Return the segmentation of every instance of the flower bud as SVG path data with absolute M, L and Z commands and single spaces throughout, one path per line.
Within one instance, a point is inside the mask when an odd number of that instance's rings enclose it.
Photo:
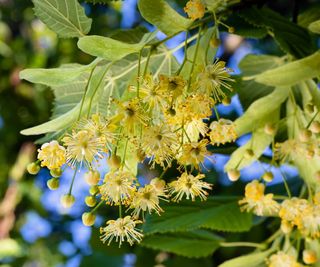
M 318 121 L 313 121 L 310 126 L 310 129 L 312 132 L 317 134 L 320 133 L 320 122 Z
M 93 171 L 91 170 L 85 174 L 84 177 L 84 178 L 87 183 L 88 184 L 93 186 L 94 185 L 98 184 L 100 180 L 100 173 L 97 171 Z
M 85 202 L 88 207 L 92 207 L 95 206 L 97 202 L 95 197 L 93 196 L 88 196 L 85 198 Z
M 233 170 L 230 170 L 227 172 L 229 180 L 233 182 L 237 181 L 240 177 L 240 171 L 235 169 L 231 169 Z
M 318 183 L 319 181 L 320 183 L 320 170 L 318 171 L 316 171 L 314 175 L 314 176 Z
M 118 156 L 113 154 L 110 158 L 108 158 L 107 162 L 110 168 L 114 170 L 119 169 L 119 168 L 121 164 L 121 158 Z
M 306 111 L 311 114 L 312 113 L 314 112 L 315 108 L 315 106 L 314 105 L 310 103 L 310 105 L 309 103 L 306 107 Z
M 50 175 L 56 178 L 60 177 L 62 173 L 62 170 L 59 168 L 55 169 L 50 170 Z
M 306 264 L 313 264 L 317 262 L 318 260 L 317 253 L 313 250 L 304 250 L 303 253 L 303 262 Z
M 95 195 L 99 193 L 99 187 L 96 185 L 90 187 L 89 192 L 91 195 Z
M 60 201 L 62 205 L 64 208 L 68 208 L 72 207 L 75 201 L 75 197 L 73 195 L 69 194 L 67 194 L 63 195 L 60 199 Z
M 224 99 L 223 97 L 222 104 L 226 106 L 230 105 L 231 101 L 231 98 L 229 97 L 225 97 Z
M 31 163 L 27 165 L 27 170 L 29 174 L 36 175 L 40 170 L 40 166 L 34 162 Z
M 264 127 L 264 129 L 265 133 L 269 135 L 273 135 L 275 134 L 277 130 L 276 126 L 272 123 L 266 123 Z
M 265 172 L 262 177 L 266 182 L 271 182 L 273 180 L 274 176 L 272 172 Z
M 214 48 L 220 47 L 219 46 L 221 43 L 220 39 L 219 39 L 215 37 L 214 37 L 210 39 L 210 46 Z
M 252 149 L 246 149 L 244 153 L 244 158 L 247 159 L 251 159 L 254 155 L 254 153 Z
M 95 223 L 96 215 L 90 212 L 86 212 L 82 214 L 82 221 L 85 226 L 91 226 Z
M 299 138 L 301 142 L 308 142 L 310 139 L 312 135 L 312 132 L 310 130 L 306 129 L 302 129 L 299 133 Z
M 59 179 L 57 178 L 52 178 L 47 181 L 47 185 L 50 190 L 55 190 L 59 188 Z
M 292 225 L 287 221 L 282 221 L 281 226 L 281 228 L 280 226 L 282 232 L 285 234 L 289 234 L 292 230 Z
M 235 32 L 235 28 L 233 27 L 229 27 L 228 30 L 229 33 L 233 34 Z
M 155 178 L 151 180 L 150 183 L 152 185 L 158 190 L 160 191 L 164 190 L 166 184 L 165 181 L 159 178 Z

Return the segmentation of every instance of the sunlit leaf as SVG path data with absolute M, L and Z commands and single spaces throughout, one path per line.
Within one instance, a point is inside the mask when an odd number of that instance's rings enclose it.
M 46 25 L 60 36 L 65 38 L 72 37 L 79 37 L 83 36 L 89 32 L 91 27 L 92 20 L 86 17 L 83 7 L 79 4 L 77 0 L 32 0 L 34 4 L 35 8 L 34 7 L 35 13 Z

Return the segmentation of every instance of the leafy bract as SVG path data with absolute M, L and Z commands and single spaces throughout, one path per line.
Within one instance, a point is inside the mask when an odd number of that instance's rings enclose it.
M 145 19 L 149 22 L 155 26 L 161 31 L 167 35 L 172 35 L 177 33 L 183 31 L 187 30 L 190 25 L 192 24 L 192 20 L 186 18 L 182 16 L 178 13 L 172 8 L 170 6 L 166 1 L 162 0 L 152 1 L 154 0 L 139 0 L 138 5 L 140 12 L 144 19 Z
M 253 130 L 258 128 L 258 127 L 263 125 L 270 120 L 270 115 L 279 108 L 279 106 L 287 99 L 290 90 L 286 87 L 287 88 L 277 88 L 271 93 L 264 97 L 260 98 L 251 104 L 244 114 L 235 121 L 236 133 L 240 136 Z
M 271 254 L 272 250 L 268 250 L 263 252 L 258 252 L 239 257 L 229 260 L 219 265 L 218 267 L 257 267 L 264 263 L 267 257 Z
M 313 22 L 308 26 L 308 28 L 309 30 L 315 33 L 320 34 L 320 20 L 318 20 Z
M 288 63 L 284 65 L 264 72 L 254 77 L 257 82 L 272 86 L 289 86 L 294 85 L 302 81 L 306 80 L 311 79 L 320 75 L 320 53 L 318 50 L 317 52 L 305 58 Z
M 220 242 L 224 239 L 208 231 L 204 230 L 194 230 L 196 231 L 174 233 L 168 234 L 161 234 L 146 236 L 141 243 L 141 245 L 150 248 L 170 252 L 179 255 L 192 258 L 205 257 L 212 254 L 219 246 Z
M 35 6 L 34 10 L 37 17 L 43 21 L 49 28 L 55 32 L 61 37 L 67 38 L 72 37 L 79 37 L 83 36 L 89 32 L 91 27 L 92 20 L 86 16 L 83 7 L 79 4 L 77 0 L 32 0 Z
M 224 203 L 214 198 L 210 198 L 205 202 L 189 202 L 187 201 L 179 203 L 171 203 L 163 206 L 165 212 L 160 216 L 149 216 L 143 228 L 145 235 L 148 235 L 156 233 L 161 233 L 181 231 L 186 231 L 199 228 L 204 228 L 221 231 L 234 232 L 241 232 L 250 230 L 251 224 L 251 215 L 247 213 L 242 213 L 239 208 L 238 204 L 235 202 L 230 202 Z
M 94 36 L 85 36 L 79 39 L 78 43 L 78 47 L 83 51 L 88 54 L 108 60 L 113 61 L 119 60 L 124 57 L 130 54 L 139 52 L 145 45 L 147 43 L 154 38 L 155 32 L 153 33 L 148 33 L 144 35 L 139 43 L 127 43 L 120 41 L 107 37 L 92 35 Z

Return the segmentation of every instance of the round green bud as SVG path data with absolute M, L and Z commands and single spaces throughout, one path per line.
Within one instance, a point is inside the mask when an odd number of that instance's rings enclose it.
M 28 173 L 34 175 L 38 174 L 38 173 L 40 170 L 40 166 L 34 162 L 31 163 L 27 165 L 27 169 Z
M 59 188 L 59 179 L 57 178 L 52 178 L 47 181 L 47 185 L 50 190 L 55 190 Z
M 94 213 L 88 212 L 86 212 L 82 214 L 82 221 L 85 226 L 91 226 L 95 223 L 96 215 L 92 214 Z
M 316 251 L 312 250 L 304 250 L 303 253 L 303 262 L 306 264 L 311 265 L 309 264 L 314 264 L 318 261 L 318 257 Z
M 266 123 L 264 127 L 264 132 L 269 135 L 273 135 L 275 134 L 277 130 L 276 126 L 272 123 Z
M 88 184 L 92 186 L 98 184 L 100 180 L 100 173 L 97 171 L 92 171 L 92 170 L 88 172 L 84 175 L 85 180 L 87 183 Z
M 99 187 L 96 185 L 90 187 L 89 192 L 91 195 L 95 195 L 99 193 Z
M 254 153 L 252 149 L 246 149 L 244 153 L 244 158 L 249 159 L 251 159 L 254 155 Z
M 62 172 L 63 171 L 59 168 L 55 169 L 50 170 L 51 177 L 52 176 L 57 178 L 61 176 Z
M 235 28 L 233 27 L 229 27 L 228 30 L 229 33 L 233 34 L 235 32 Z
M 315 108 L 315 106 L 314 105 L 310 103 L 311 104 L 307 104 L 306 109 L 307 112 L 311 114 L 314 112 Z
M 269 172 L 265 172 L 262 177 L 266 182 L 271 182 L 272 181 L 274 177 L 273 173 L 268 171 Z
M 227 173 L 228 177 L 230 181 L 234 182 L 238 180 L 239 180 L 240 176 L 240 171 L 235 169 L 231 169 L 233 170 L 229 170 Z
M 312 132 L 310 130 L 306 129 L 302 129 L 299 133 L 299 138 L 301 142 L 308 142 L 310 139 L 312 135 Z
M 320 182 L 320 170 L 318 171 L 316 171 L 314 175 L 315 179 L 319 182 Z
M 222 100 L 222 104 L 226 106 L 230 105 L 231 101 L 231 98 L 230 97 L 226 97 Z
M 118 156 L 113 154 L 110 158 L 108 158 L 107 162 L 110 168 L 114 170 L 119 169 L 119 168 L 121 164 L 121 158 Z
M 72 207 L 75 201 L 75 197 L 73 195 L 69 194 L 67 194 L 63 195 L 60 199 L 60 201 L 62 205 L 64 208 L 68 208 Z
M 313 121 L 310 126 L 310 129 L 312 132 L 317 134 L 320 133 L 320 122 L 318 121 Z
M 97 202 L 95 197 L 93 196 L 88 196 L 85 198 L 85 202 L 88 207 L 92 207 L 95 206 Z
M 214 37 L 210 39 L 210 46 L 214 48 L 220 47 L 219 46 L 221 43 L 220 39 L 216 38 L 218 37 Z

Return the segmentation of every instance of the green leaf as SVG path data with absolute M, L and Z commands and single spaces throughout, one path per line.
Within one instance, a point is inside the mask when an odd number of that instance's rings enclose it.
M 218 267 L 256 267 L 260 266 L 260 264 L 264 263 L 267 257 L 271 254 L 272 250 L 266 250 L 268 251 L 254 253 L 247 255 L 235 258 L 227 261 L 219 265 Z
M 36 16 L 42 20 L 49 28 L 55 32 L 61 37 L 67 38 L 74 37 L 79 37 L 83 36 L 89 32 L 91 27 L 92 20 L 86 17 L 83 7 L 75 0 L 32 0 L 34 4 L 35 8 L 34 8 Z
M 32 69 L 26 69 L 21 71 L 19 75 L 20 79 L 23 79 L 33 83 L 41 84 L 49 86 L 59 86 L 70 83 L 74 81 L 80 77 L 83 73 L 88 71 L 93 68 L 93 64 L 88 65 L 84 66 L 75 64 L 63 65 L 59 68 L 45 69 L 36 68 Z
M 298 19 L 298 25 L 302 26 L 302 27 L 306 28 L 310 25 L 309 24 L 315 21 L 320 19 L 320 4 L 318 3 L 319 4 L 308 5 L 308 8 L 303 12 L 299 14 Z
M 243 75 L 244 76 L 251 76 L 256 75 L 270 69 L 276 68 L 284 63 L 283 59 L 275 56 L 267 55 L 261 55 L 249 54 L 244 57 L 239 64 L 239 68 L 240 68 Z
M 264 131 L 264 127 L 256 130 L 252 134 L 252 138 L 244 145 L 243 145 L 233 152 L 229 160 L 225 166 L 225 170 L 227 171 L 232 169 L 236 169 L 240 170 L 245 167 L 250 165 L 260 157 L 268 146 L 270 145 L 274 137 L 274 136 L 266 134 Z M 279 117 L 279 109 L 274 112 L 269 114 L 269 118 L 268 122 L 275 122 Z M 243 157 L 247 149 L 252 149 L 254 153 L 254 157 L 248 159 Z
M 91 35 L 93 36 L 85 36 L 79 39 L 78 44 L 79 49 L 90 55 L 106 59 L 111 61 L 115 61 L 120 59 L 130 54 L 139 52 L 145 44 L 144 43 L 132 44 L 125 43 L 111 38 L 99 36 Z
M 260 9 L 254 7 L 242 11 L 240 14 L 244 19 L 253 25 L 264 28 L 269 31 L 271 30 L 276 41 L 282 49 L 282 50 L 291 54 L 299 58 L 303 57 L 312 53 L 314 49 L 311 40 L 310 36 L 307 31 L 303 28 L 291 22 L 286 18 L 280 14 L 277 13 L 268 8 L 264 8 Z
M 210 198 L 205 202 L 190 202 L 186 201 L 178 203 L 171 203 L 163 206 L 165 212 L 160 216 L 149 216 L 143 227 L 145 235 L 156 233 L 161 233 L 181 231 L 186 231 L 199 228 L 206 228 L 214 230 L 230 232 L 241 232 L 248 231 L 251 226 L 251 215 L 248 213 L 242 213 L 239 208 L 236 202 L 221 203 L 218 198 Z
M 95 4 L 102 4 L 106 5 L 110 4 L 110 0 L 85 0 L 85 2 Z
M 239 137 L 240 136 L 253 130 L 258 128 L 263 125 L 270 120 L 270 114 L 277 110 L 282 103 L 287 99 L 290 90 L 287 88 L 276 88 L 273 92 L 264 97 L 260 98 L 251 104 L 244 114 L 239 118 L 235 122 L 236 131 Z
M 147 21 L 155 26 L 161 31 L 167 35 L 172 35 L 177 33 L 183 31 L 187 30 L 190 25 L 192 24 L 192 20 L 186 18 L 182 16 L 178 13 L 172 8 L 170 6 L 166 1 L 162 0 L 156 0 L 158 1 L 150 0 L 139 0 L 138 5 L 141 14 Z
M 186 232 L 182 232 L 171 234 L 161 234 L 146 236 L 140 244 L 142 246 L 153 249 L 158 250 L 164 251 L 187 257 L 193 258 L 197 258 L 204 257 L 211 255 L 215 250 L 219 248 L 219 244 L 223 239 L 212 233 L 208 231 L 202 230 L 195 230 L 197 231 Z
M 320 51 L 319 51 L 305 58 L 288 63 L 284 65 L 267 71 L 255 76 L 255 80 L 260 83 L 273 86 L 291 86 L 305 80 L 311 79 L 320 75 Z
M 121 98 L 129 84 L 134 84 L 136 80 L 138 62 L 136 57 L 123 59 L 114 63 L 106 74 L 103 73 L 106 69 L 109 63 L 105 62 L 100 62 L 95 70 L 88 89 L 81 114 L 85 115 L 88 113 L 89 105 L 92 98 L 92 108 L 90 113 L 98 112 L 108 117 L 114 115 L 114 110 L 110 107 L 111 96 L 114 98 Z M 20 133 L 27 135 L 36 135 L 46 133 L 59 131 L 57 136 L 60 135 L 77 121 L 80 111 L 81 102 L 88 79 L 90 71 L 86 71 L 77 79 L 73 80 L 70 84 L 66 84 L 61 86 L 52 86 L 56 98 L 55 101 L 55 106 L 52 120 L 41 125 L 24 130 Z M 154 55 L 150 58 L 150 68 L 153 73 L 159 72 L 170 75 L 175 72 L 178 67 L 178 63 L 172 53 L 163 46 L 160 46 Z M 142 59 L 142 68 L 145 66 L 146 58 Z
M 313 22 L 308 26 L 308 28 L 309 30 L 315 33 L 320 34 L 320 20 L 318 20 Z

